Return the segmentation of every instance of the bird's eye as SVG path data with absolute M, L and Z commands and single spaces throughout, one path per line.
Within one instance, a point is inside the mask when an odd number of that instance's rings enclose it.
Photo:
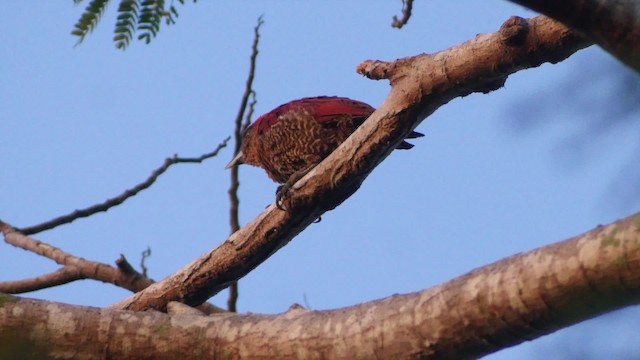
M 249 130 L 251 127 L 251 125 L 243 125 L 241 129 L 241 138 L 243 138 L 247 135 Z

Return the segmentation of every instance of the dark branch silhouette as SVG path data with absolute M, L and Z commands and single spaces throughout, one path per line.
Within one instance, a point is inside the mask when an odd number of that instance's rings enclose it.
M 140 267 L 142 271 L 142 275 L 145 277 L 148 277 L 148 269 L 146 265 L 146 259 L 150 257 L 151 255 L 151 249 L 152 248 L 148 247 L 141 254 Z
M 133 275 L 142 276 L 142 274 L 140 273 L 131 265 L 123 254 L 121 254 L 120 258 L 115 261 L 116 264 L 119 269 L 125 273 L 129 275 Z
M 165 159 L 164 163 L 151 174 L 146 180 L 130 189 L 125 190 L 123 193 L 102 203 L 94 205 L 84 209 L 76 210 L 69 214 L 61 216 L 37 225 L 24 228 L 17 228 L 16 230 L 26 235 L 32 235 L 43 231 L 52 229 L 58 226 L 70 223 L 80 218 L 88 217 L 99 212 L 105 212 L 113 207 L 122 204 L 123 202 L 139 193 L 139 192 L 148 188 L 156 181 L 158 177 L 168 170 L 170 166 L 180 163 L 200 163 L 205 160 L 216 156 L 221 149 L 225 148 L 231 137 L 227 137 L 223 142 L 218 145 L 216 149 L 209 153 L 207 153 L 195 158 L 181 158 L 176 155 L 170 158 Z
M 235 120 L 234 137 L 234 156 L 240 149 L 243 130 L 247 127 L 251 120 L 256 102 L 255 93 L 252 88 L 254 77 L 255 79 L 256 62 L 259 51 L 258 47 L 260 35 L 259 32 L 260 28 L 264 22 L 262 16 L 259 16 L 257 24 L 254 29 L 254 40 L 252 46 L 252 53 L 250 57 L 250 67 L 244 93 L 241 100 L 241 105 Z M 239 207 L 239 198 L 237 193 L 239 188 L 238 167 L 231 167 L 231 184 L 228 191 L 230 202 L 230 221 L 231 235 L 240 228 L 238 211 Z M 238 283 L 235 281 L 229 285 L 229 297 L 227 303 L 228 311 L 237 312 L 238 288 Z M 251 97 L 251 102 L 248 101 Z
M 410 19 L 412 12 L 413 4 L 413 0 L 403 0 L 402 18 L 399 19 L 397 16 L 393 15 L 392 27 L 400 29 L 405 25 L 407 24 L 409 19 Z

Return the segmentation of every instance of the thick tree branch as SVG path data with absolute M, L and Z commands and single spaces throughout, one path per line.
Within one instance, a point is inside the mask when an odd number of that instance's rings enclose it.
M 636 0 L 566 0 L 562 1 L 550 0 L 510 0 L 549 16 L 584 34 L 630 67 L 640 73 L 640 2 Z
M 347 308 L 330 311 L 308 311 L 298 308 L 277 316 L 251 315 L 220 315 L 216 316 L 168 315 L 157 312 L 136 312 L 105 310 L 8 297 L 0 298 L 0 331 L 9 346 L 0 346 L 0 359 L 8 354 L 22 355 L 29 350 L 46 358 L 71 352 L 78 358 L 105 358 L 134 359 L 142 357 L 158 359 L 236 358 L 319 359 L 415 359 L 451 359 L 476 358 L 533 339 L 606 312 L 640 302 L 640 213 L 607 226 L 600 226 L 586 234 L 506 259 L 475 270 L 449 282 L 421 292 L 396 296 Z
M 499 87 L 508 75 L 519 70 L 538 66 L 545 62 L 559 62 L 590 43 L 566 27 L 545 17 L 539 17 L 528 21 L 517 18 L 509 20 L 498 33 L 480 36 L 464 44 L 433 55 L 423 55 L 399 60 L 393 63 L 367 62 L 359 67 L 360 72 L 370 77 L 389 78 L 393 87 L 388 99 L 358 130 L 324 161 L 293 186 L 293 191 L 285 201 L 287 211 L 280 211 L 272 204 L 253 221 L 235 233 L 217 248 L 206 254 L 168 278 L 117 304 L 113 308 L 135 310 L 164 309 L 169 301 L 176 301 L 197 305 L 223 289 L 230 283 L 246 275 L 325 212 L 334 208 L 356 191 L 367 176 L 422 119 L 453 98 L 467 95 L 475 91 L 486 92 Z
M 216 149 L 209 153 L 207 153 L 195 158 L 182 158 L 175 155 L 171 158 L 167 158 L 160 167 L 153 171 L 151 175 L 146 180 L 130 189 L 125 190 L 123 193 L 102 203 L 94 205 L 84 209 L 76 210 L 73 212 L 48 221 L 40 224 L 24 228 L 16 229 L 23 234 L 30 235 L 54 228 L 58 226 L 70 223 L 80 218 L 88 217 L 99 212 L 105 212 L 114 207 L 121 204 L 128 199 L 138 194 L 139 192 L 148 188 L 156 181 L 158 177 L 168 170 L 170 166 L 180 163 L 200 163 L 205 160 L 216 156 L 221 149 L 225 148 L 227 143 L 231 139 L 228 137 L 219 144 Z

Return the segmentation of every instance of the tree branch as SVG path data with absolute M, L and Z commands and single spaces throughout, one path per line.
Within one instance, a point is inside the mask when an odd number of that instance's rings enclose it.
M 606 50 L 611 53 L 631 68 L 640 73 L 640 21 L 640 2 L 633 0 L 619 0 L 615 1 L 609 0 L 567 0 L 563 1 L 545 0 L 510 0 L 513 2 L 522 5 L 551 17 L 584 34 Z
M 241 106 L 235 119 L 234 136 L 234 156 L 240 151 L 242 140 L 242 134 L 245 127 L 250 123 L 256 101 L 255 97 L 255 93 L 252 88 L 256 68 L 260 35 L 259 30 L 264 22 L 261 15 L 254 30 L 254 40 L 252 46 L 252 53 L 250 57 L 250 67 L 244 93 L 241 100 Z M 238 195 L 239 181 L 239 170 L 237 166 L 231 167 L 231 183 L 228 191 L 230 202 L 230 221 L 231 235 L 240 228 L 239 219 L 239 199 Z M 237 312 L 238 288 L 238 283 L 235 281 L 229 285 L 229 297 L 227 303 L 227 309 L 232 312 Z M 247 116 L 245 118 L 245 112 L 248 108 Z M 251 102 L 248 101 L 252 98 Z
M 0 293 L 13 294 L 17 294 L 39 290 L 47 288 L 66 284 L 78 280 L 85 279 L 81 272 L 74 266 L 66 266 L 53 272 L 32 278 L 15 281 L 7 281 L 0 282 Z
M 434 55 L 422 55 L 398 60 L 392 63 L 366 62 L 359 67 L 359 72 L 373 78 L 389 78 L 393 89 L 388 98 L 354 134 L 326 159 L 294 185 L 289 197 L 284 200 L 288 211 L 280 211 L 272 204 L 253 221 L 232 235 L 221 245 L 185 267 L 173 275 L 126 300 L 113 305 L 117 309 L 142 310 L 150 308 L 163 310 L 169 301 L 176 301 L 197 305 L 223 289 L 230 283 L 244 276 L 283 246 L 325 212 L 334 208 L 354 193 L 367 176 L 424 118 L 455 97 L 465 96 L 475 91 L 486 92 L 498 88 L 510 74 L 519 70 L 538 66 L 545 62 L 559 62 L 590 43 L 566 27 L 545 17 L 539 17 L 528 21 L 518 18 L 508 21 L 498 33 L 481 35 L 466 43 Z
M 88 217 L 99 212 L 105 212 L 113 207 L 122 204 L 123 202 L 139 193 L 139 192 L 148 188 L 156 181 L 158 177 L 168 170 L 170 166 L 180 163 L 200 163 L 205 160 L 216 156 L 221 149 L 225 148 L 227 143 L 231 139 L 228 136 L 223 142 L 218 145 L 216 149 L 211 152 L 195 158 L 181 158 L 175 155 L 171 158 L 167 158 L 161 166 L 152 172 L 152 173 L 146 180 L 130 189 L 125 190 L 123 193 L 102 203 L 94 205 L 84 209 L 76 210 L 73 212 L 48 221 L 40 224 L 24 228 L 19 228 L 16 230 L 26 235 L 36 234 L 43 231 L 52 229 L 58 226 L 70 223 L 80 218 Z
M 118 286 L 136 292 L 148 287 L 152 281 L 144 277 L 138 276 L 137 272 L 133 274 L 124 272 L 110 265 L 98 262 L 90 261 L 69 254 L 60 249 L 29 237 L 19 232 L 0 220 L 0 230 L 3 234 L 5 242 L 9 244 L 48 258 L 65 267 L 56 272 L 34 279 L 23 280 L 16 282 L 0 283 L 0 292 L 11 292 L 10 287 L 19 285 L 24 288 L 31 287 L 30 291 L 63 284 L 74 280 L 85 279 L 93 279 Z M 33 288 L 37 282 L 41 287 Z M 62 279 L 63 275 L 68 277 Z
M 165 359 L 227 358 L 328 359 L 369 359 L 373 358 L 396 359 L 444 359 L 477 358 L 607 312 L 640 302 L 640 213 L 606 226 L 600 226 L 583 235 L 508 258 L 472 271 L 447 283 L 416 293 L 401 295 L 333 311 L 307 311 L 296 307 L 281 315 L 171 316 L 157 312 L 131 312 L 90 308 L 0 296 L 0 331 L 7 346 L 0 347 L 0 358 L 10 358 L 5 354 L 21 355 L 28 351 L 40 353 L 42 358 L 50 358 L 55 354 L 72 353 L 79 358 L 105 358 L 134 359 L 143 357 Z
M 399 19 L 397 16 L 393 15 L 392 27 L 400 29 L 405 25 L 407 24 L 412 14 L 413 2 L 413 0 L 403 0 L 402 18 Z
M 50 245 L 36 240 L 18 232 L 9 225 L 0 220 L 0 231 L 4 236 L 5 241 L 9 244 L 51 259 L 65 266 L 54 272 L 33 278 L 14 281 L 0 282 L 0 293 L 14 294 L 34 291 L 65 284 L 76 280 L 91 279 L 108 283 L 124 288 L 135 293 L 144 289 L 155 282 L 137 271 L 131 266 L 123 255 L 116 261 L 117 269 L 107 264 L 91 261 L 76 257 Z M 199 310 L 206 314 L 226 312 L 224 310 L 208 303 L 204 303 L 198 306 Z

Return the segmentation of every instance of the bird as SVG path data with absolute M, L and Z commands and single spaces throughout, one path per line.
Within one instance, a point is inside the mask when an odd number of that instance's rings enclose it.
M 330 96 L 319 96 L 299 99 L 281 105 L 261 116 L 246 128 L 242 136 L 240 149 L 225 169 L 242 164 L 257 166 L 265 170 L 269 178 L 280 184 L 276 193 L 276 204 L 279 209 L 283 209 L 280 202 L 295 182 L 301 178 L 330 154 L 356 130 L 376 109 L 363 102 L 344 97 Z M 403 140 L 396 149 L 411 149 L 414 145 Z M 425 136 L 418 132 L 412 131 L 406 138 L 416 138 Z

